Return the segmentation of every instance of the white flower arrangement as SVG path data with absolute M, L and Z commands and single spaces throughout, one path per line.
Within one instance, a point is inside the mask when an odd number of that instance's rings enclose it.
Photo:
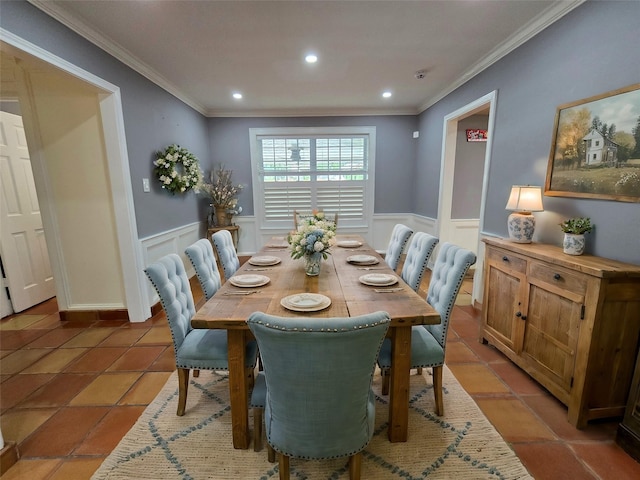
M 172 144 L 163 151 L 156 152 L 157 159 L 153 162 L 155 167 L 154 172 L 161 184 L 162 188 L 168 190 L 173 194 L 178 193 L 184 193 L 192 189 L 198 191 L 202 182 L 202 172 L 200 168 L 198 159 L 186 149 L 182 148 L 178 145 Z M 183 166 L 179 171 L 177 167 L 179 164 Z
M 295 232 L 291 233 L 288 237 L 288 242 L 291 247 L 291 258 L 298 259 L 306 255 L 311 255 L 315 253 L 320 253 L 325 260 L 329 254 L 329 249 L 335 244 L 336 226 L 334 222 L 325 219 L 323 213 L 319 212 L 310 217 L 304 219 Z

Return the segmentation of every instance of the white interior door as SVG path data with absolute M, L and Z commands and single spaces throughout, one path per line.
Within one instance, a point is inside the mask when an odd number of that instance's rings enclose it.
M 54 296 L 55 288 L 49 259 L 26 139 L 21 116 L 0 111 L 0 251 L 14 311 L 19 312 Z

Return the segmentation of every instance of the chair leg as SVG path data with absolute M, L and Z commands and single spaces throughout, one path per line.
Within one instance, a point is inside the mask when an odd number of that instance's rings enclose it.
M 178 406 L 177 411 L 177 416 L 183 416 L 185 412 L 187 396 L 189 379 L 189 374 L 190 370 L 183 368 L 178 368 L 179 394 Z
M 274 463 L 275 461 L 275 451 L 271 445 L 267 442 L 268 460 L 270 463 Z
M 247 381 L 247 385 L 249 390 L 253 388 L 254 387 L 255 377 L 255 373 L 253 368 L 246 368 L 245 370 L 245 374 Z
M 199 376 L 200 370 L 196 369 L 194 369 L 193 372 L 193 376 L 194 378 L 198 378 Z
M 362 453 L 360 452 L 351 456 L 349 462 L 349 476 L 350 480 L 360 480 L 361 476 Z
M 290 480 L 290 466 L 289 457 L 283 454 L 279 453 L 279 476 L 280 480 Z
M 390 369 L 386 368 L 381 370 L 382 380 L 382 392 L 380 392 L 384 395 L 388 395 L 389 393 L 390 379 Z
M 257 452 L 262 450 L 262 436 L 263 414 L 263 409 L 258 407 L 253 408 L 254 426 L 254 451 Z
M 422 375 L 423 371 L 422 372 L 422 367 L 419 367 L 415 370 L 417 370 L 417 375 Z
M 436 414 L 441 417 L 444 413 L 443 396 L 442 382 L 443 372 L 443 365 L 432 367 L 433 375 L 433 383 L 435 399 L 436 409 Z

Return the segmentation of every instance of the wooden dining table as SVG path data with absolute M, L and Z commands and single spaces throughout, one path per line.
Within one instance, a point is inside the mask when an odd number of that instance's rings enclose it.
M 271 256 L 280 258 L 280 263 L 272 266 L 252 265 L 248 260 L 234 275 L 249 274 L 263 275 L 269 278 L 269 283 L 258 287 L 238 287 L 227 281 L 193 316 L 191 323 L 194 328 L 227 329 L 230 396 L 233 444 L 236 449 L 248 449 L 250 442 L 248 408 L 249 387 L 245 369 L 245 345 L 252 337 L 245 320 L 255 311 L 285 317 L 301 317 L 316 318 L 357 316 L 378 311 L 387 311 L 392 319 L 387 336 L 392 340 L 392 365 L 390 375 L 388 437 L 391 442 L 407 442 L 408 429 L 411 334 L 412 325 L 438 324 L 441 316 L 430 305 L 387 266 L 382 257 L 358 235 L 337 235 L 338 244 L 331 248 L 331 254 L 322 262 L 320 274 L 316 276 L 306 276 L 302 259 L 292 259 L 284 238 L 271 239 L 255 256 Z M 281 298 L 305 292 L 323 294 L 331 299 L 331 305 L 321 311 L 305 312 L 292 311 L 281 305 Z M 363 284 L 358 278 L 369 273 L 395 274 L 399 282 L 391 286 L 372 286 Z M 353 255 L 370 255 L 379 260 L 377 264 L 364 266 L 350 263 L 347 258 Z M 346 241 L 359 246 L 345 248 L 338 246 Z

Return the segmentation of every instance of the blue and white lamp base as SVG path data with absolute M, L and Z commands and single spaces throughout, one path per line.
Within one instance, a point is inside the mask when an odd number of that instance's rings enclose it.
M 509 239 L 516 243 L 531 243 L 535 226 L 535 217 L 530 213 L 524 212 L 512 212 L 508 218 L 508 225 Z

